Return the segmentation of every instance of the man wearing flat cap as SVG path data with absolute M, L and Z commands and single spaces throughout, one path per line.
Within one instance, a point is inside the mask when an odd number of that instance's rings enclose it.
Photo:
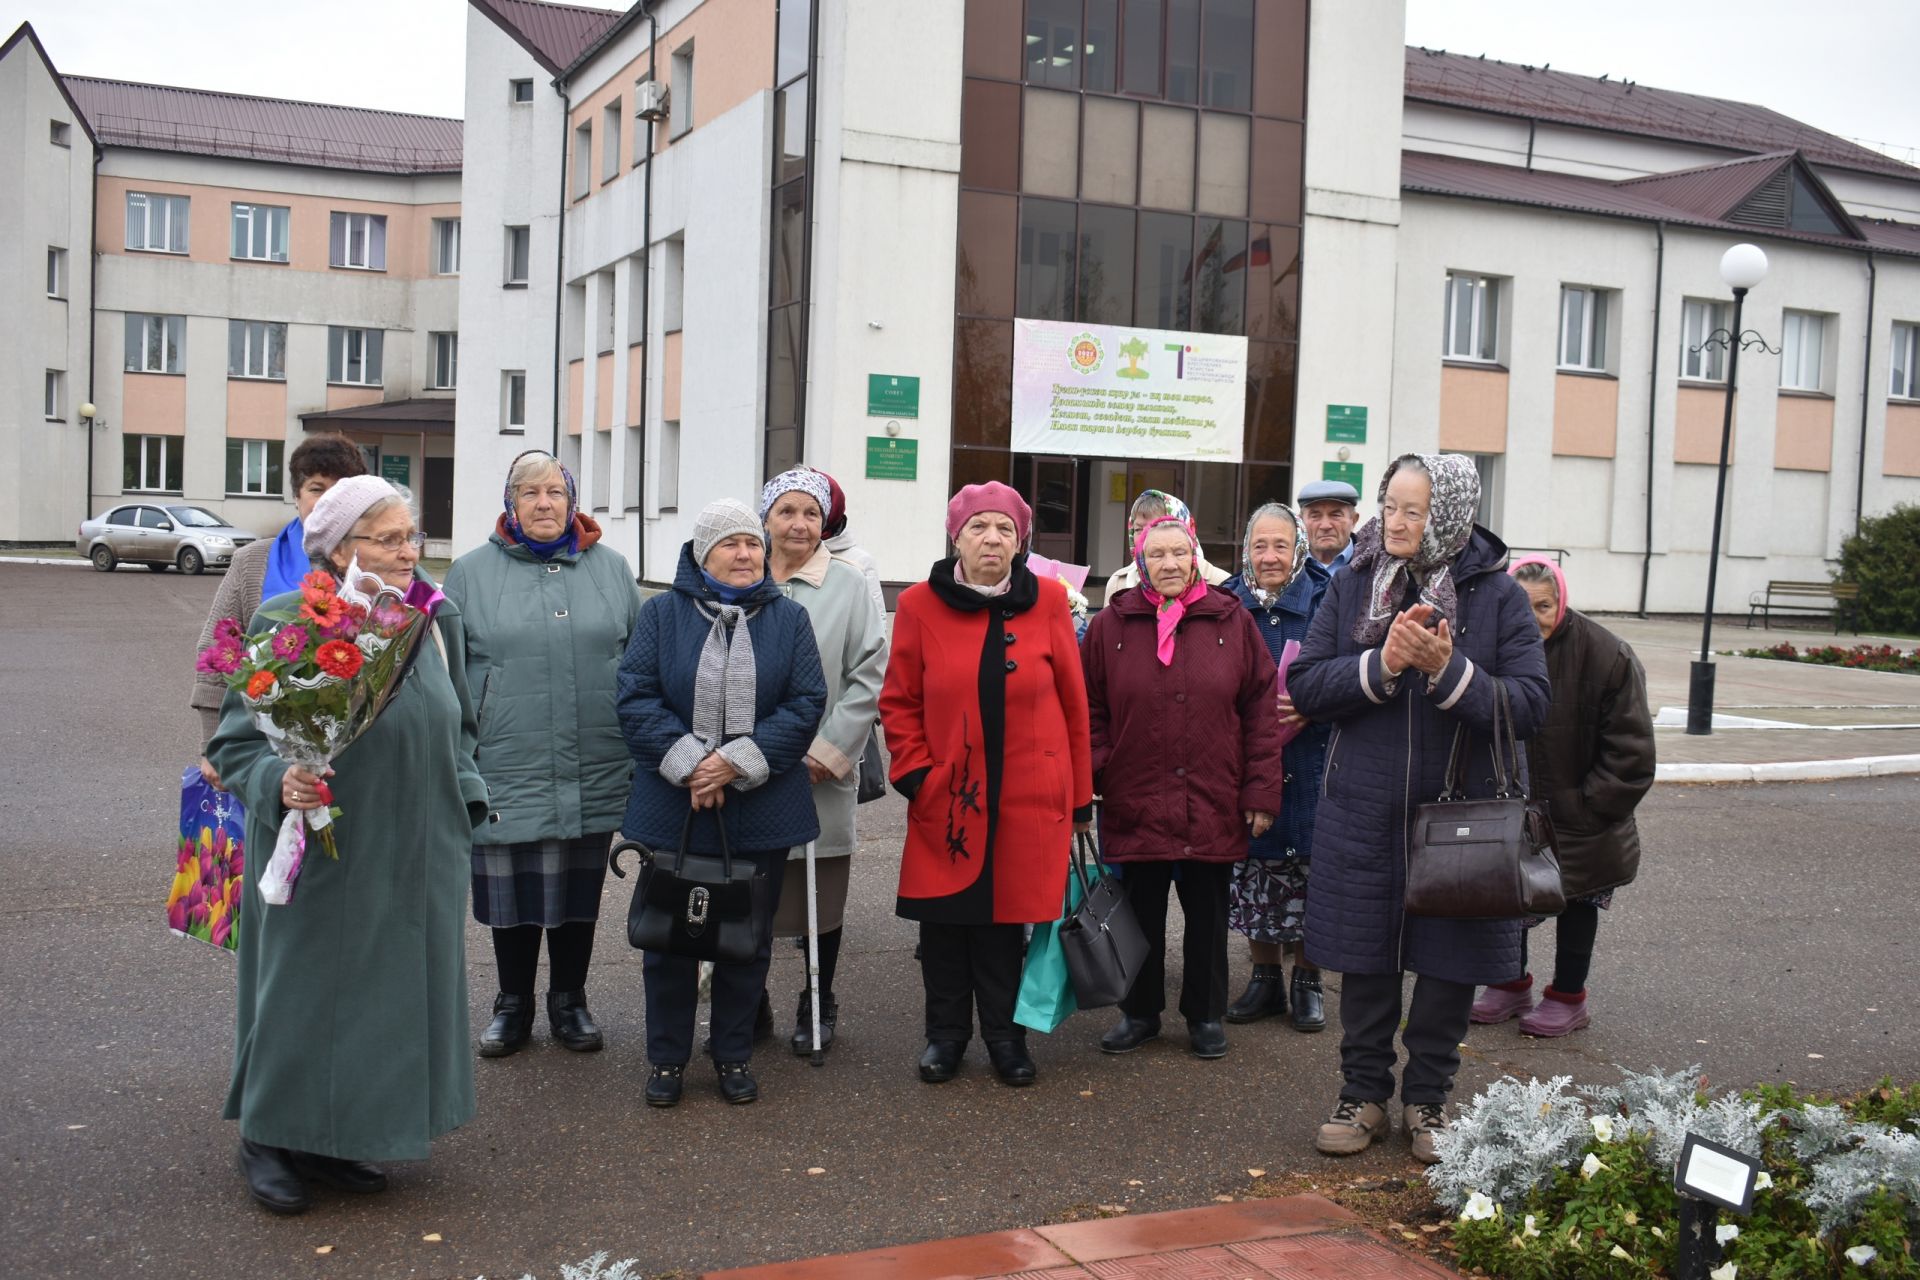
M 1357 523 L 1358 492 L 1353 486 L 1343 481 L 1322 479 L 1305 484 L 1298 494 L 1298 507 L 1310 557 L 1306 565 L 1307 572 L 1326 582 L 1352 555 L 1352 535 Z

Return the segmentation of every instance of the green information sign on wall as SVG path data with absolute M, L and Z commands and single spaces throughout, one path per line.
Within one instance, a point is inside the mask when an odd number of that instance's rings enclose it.
M 1344 405 L 1327 405 L 1327 442 L 1366 443 L 1368 410 L 1365 406 Z
M 1322 468 L 1322 478 L 1326 480 L 1341 481 L 1353 486 L 1356 491 L 1364 495 L 1365 491 L 1362 485 L 1363 466 L 1359 463 L 1350 463 L 1325 461 Z
M 380 458 L 380 472 L 381 478 L 393 484 L 411 487 L 411 460 L 408 455 L 383 454 Z
M 869 374 L 867 416 L 917 419 L 920 391 L 920 379 L 916 376 Z
M 917 480 L 917 440 L 876 436 L 868 437 L 865 476 L 869 479 Z

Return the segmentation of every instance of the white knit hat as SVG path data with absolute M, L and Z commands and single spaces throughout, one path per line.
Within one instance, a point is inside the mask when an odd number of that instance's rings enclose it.
M 309 557 L 324 557 L 338 547 L 368 510 L 384 499 L 403 496 L 391 483 L 375 475 L 357 475 L 340 479 L 322 495 L 304 522 L 303 548 Z
M 707 505 L 700 513 L 696 521 L 692 547 L 696 564 L 704 569 L 708 553 L 721 541 L 736 534 L 750 535 L 764 546 L 765 536 L 761 521 L 752 509 L 736 499 L 723 498 Z

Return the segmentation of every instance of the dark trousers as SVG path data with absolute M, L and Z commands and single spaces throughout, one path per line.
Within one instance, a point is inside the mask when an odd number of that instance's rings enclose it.
M 642 954 L 648 1061 L 655 1064 L 685 1064 L 691 1059 L 698 999 L 698 960 L 648 950 Z M 714 965 L 710 990 L 712 1058 L 718 1063 L 750 1061 L 753 1024 L 768 973 L 772 942 L 770 917 L 750 963 Z M 748 859 L 769 876 L 771 899 L 777 902 L 786 868 L 788 849 L 765 851 L 734 851 L 734 859 Z
M 549 962 L 549 987 L 551 991 L 570 992 L 583 990 L 594 944 L 596 921 L 586 920 L 544 929 L 537 925 L 525 925 L 491 930 L 499 977 L 500 991 L 507 994 L 531 996 L 534 992 L 542 934 L 545 933 Z
M 1583 991 L 1589 975 L 1601 909 L 1589 900 L 1569 903 L 1556 922 L 1555 965 L 1551 986 L 1562 994 L 1577 995 Z M 1528 943 L 1533 930 L 1522 932 L 1522 975 L 1528 974 Z
M 1394 1035 L 1403 1015 L 1403 974 L 1364 975 L 1348 973 L 1341 977 L 1340 1016 L 1342 1024 L 1341 1061 L 1344 1083 L 1341 1095 L 1384 1105 L 1393 1097 Z M 1425 976 L 1416 977 L 1401 1039 L 1408 1055 L 1401 1082 L 1401 1100 L 1407 1104 L 1445 1103 L 1459 1065 L 1459 1044 L 1467 1033 L 1476 987 Z
M 1170 893 L 1177 893 L 1185 922 L 1179 1012 L 1190 1022 L 1213 1022 L 1222 1020 L 1228 1001 L 1228 916 L 1233 864 L 1184 860 L 1165 862 L 1132 862 L 1124 864 L 1122 880 L 1130 905 L 1151 947 L 1134 985 L 1120 1007 L 1127 1016 L 1138 1019 L 1157 1019 L 1166 1006 L 1166 926 Z
M 920 927 L 920 953 L 925 995 L 926 1039 L 965 1043 L 970 1040 L 976 1008 L 982 1041 L 990 1043 L 1020 1040 L 1025 1034 L 1013 1021 L 1026 945 L 1024 925 L 1015 924 L 958 925 L 921 922 Z

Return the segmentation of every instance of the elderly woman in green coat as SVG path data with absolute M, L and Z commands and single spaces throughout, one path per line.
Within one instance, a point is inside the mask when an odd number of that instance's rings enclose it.
M 225 1118 L 240 1121 L 240 1165 L 254 1199 L 277 1213 L 299 1213 L 311 1203 L 310 1182 L 360 1194 L 384 1190 L 387 1176 L 374 1162 L 424 1159 L 432 1140 L 469 1120 L 475 1108 L 464 956 L 466 874 L 472 831 L 488 812 L 485 785 L 474 763 L 476 723 L 463 672 L 464 640 L 458 607 L 443 601 L 400 691 L 364 735 L 338 754 L 331 770 L 339 858 L 308 857 L 291 903 L 266 906 L 254 878 L 265 860 L 249 860 L 239 926 L 236 1049 Z M 356 475 L 331 487 L 307 519 L 303 544 L 315 567 L 339 575 L 357 554 L 361 568 L 402 589 L 414 579 L 421 538 L 405 495 L 377 477 Z M 320 778 L 276 757 L 235 692 L 229 693 L 207 755 L 225 783 L 246 804 L 250 846 L 270 849 L 284 813 L 321 807 Z M 266 599 L 248 631 L 267 629 L 265 613 L 297 607 L 297 595 Z
M 636 581 L 624 556 L 600 542 L 599 525 L 578 510 L 575 479 L 555 457 L 537 450 L 523 453 L 509 466 L 503 513 L 488 541 L 451 565 L 443 588 L 465 621 L 466 676 L 479 721 L 478 765 L 489 786 L 491 812 L 474 837 L 472 856 L 473 915 L 490 930 L 499 976 L 493 1019 L 478 1041 L 482 1057 L 505 1057 L 527 1045 L 535 1018 L 534 988 L 542 935 L 549 957 L 548 1018 L 552 1039 L 573 1052 L 599 1050 L 604 1038 L 587 1009 L 585 990 L 611 839 L 624 811 L 633 766 L 616 714 L 616 673 L 641 606 Z

